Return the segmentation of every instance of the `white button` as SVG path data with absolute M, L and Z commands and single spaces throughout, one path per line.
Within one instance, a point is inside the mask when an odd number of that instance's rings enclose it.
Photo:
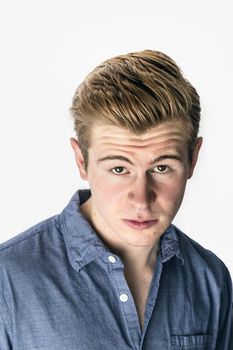
M 108 259 L 111 263 L 115 263 L 117 259 L 113 256 L 109 256 Z
M 127 302 L 128 300 L 128 295 L 126 294 L 121 294 L 120 297 L 120 301 L 123 302 Z

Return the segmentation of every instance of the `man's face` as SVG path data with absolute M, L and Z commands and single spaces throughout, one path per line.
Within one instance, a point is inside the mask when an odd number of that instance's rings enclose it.
M 92 195 L 88 203 L 88 216 L 95 228 L 108 239 L 132 246 L 150 246 L 155 244 L 173 220 L 182 202 L 187 179 L 191 177 L 201 143 L 201 138 L 197 141 L 192 164 L 188 162 L 188 141 L 183 123 L 176 121 L 161 124 L 157 127 L 141 135 L 137 135 L 119 127 L 105 125 L 97 125 L 93 128 L 91 145 L 89 149 L 89 161 L 86 169 L 77 143 L 72 144 L 76 154 L 76 158 L 82 178 L 89 181 Z

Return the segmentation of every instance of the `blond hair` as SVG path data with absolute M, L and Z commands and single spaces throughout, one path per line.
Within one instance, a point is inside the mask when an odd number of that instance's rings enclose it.
M 75 129 L 85 161 L 87 162 L 88 158 L 88 149 L 91 144 L 91 131 L 93 126 L 97 121 L 124 128 L 129 130 L 137 134 L 145 133 L 150 129 L 165 121 L 177 120 L 183 120 L 188 127 L 187 130 L 189 142 L 189 151 L 192 152 L 198 133 L 200 118 L 200 106 L 199 97 L 194 87 L 184 77 L 181 71 L 174 61 L 168 56 L 161 52 L 149 50 L 145 50 L 114 57 L 105 61 L 94 69 L 79 86 L 74 95 L 71 109 L 71 113 L 73 117 Z

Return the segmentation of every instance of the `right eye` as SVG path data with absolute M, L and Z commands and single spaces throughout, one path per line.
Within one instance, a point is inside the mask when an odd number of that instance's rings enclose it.
M 127 173 L 127 171 L 124 167 L 118 166 L 119 167 L 115 167 L 111 169 L 111 173 L 112 172 L 117 175 L 122 175 Z

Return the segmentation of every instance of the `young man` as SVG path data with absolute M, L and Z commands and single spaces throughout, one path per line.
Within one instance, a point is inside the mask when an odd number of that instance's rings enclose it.
M 228 270 L 218 258 L 171 224 L 181 204 L 187 180 L 192 176 L 202 141 L 198 134 L 200 115 L 199 97 L 195 89 L 183 76 L 173 60 L 160 52 L 147 50 L 116 57 L 106 61 L 89 74 L 76 91 L 71 108 L 78 140 L 72 138 L 71 142 L 81 177 L 89 182 L 90 190 L 78 191 L 61 214 L 44 221 L 1 246 L 0 253 L 0 350 L 45 350 L 49 349 L 62 350 L 156 349 L 161 350 L 169 349 L 230 350 L 231 333 L 232 286 Z

